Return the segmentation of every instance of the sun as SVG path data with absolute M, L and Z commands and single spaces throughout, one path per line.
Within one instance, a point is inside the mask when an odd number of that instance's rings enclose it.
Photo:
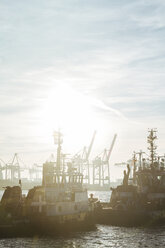
M 43 119 L 44 126 L 42 125 L 43 128 L 52 132 L 53 134 L 53 130 L 57 130 L 60 128 L 66 139 L 69 140 L 72 145 L 75 143 L 81 145 L 85 144 L 89 142 L 89 138 L 92 135 L 93 131 L 98 129 L 100 124 L 96 114 L 93 109 L 92 104 L 92 99 L 80 93 L 65 85 L 59 86 L 54 88 L 49 94 L 47 98 L 44 102 L 44 106 Z

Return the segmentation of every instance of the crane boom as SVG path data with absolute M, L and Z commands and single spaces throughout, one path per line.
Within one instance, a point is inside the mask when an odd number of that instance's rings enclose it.
M 117 134 L 115 134 L 113 140 L 112 139 L 112 144 L 111 144 L 109 152 L 108 153 L 107 160 L 108 162 L 113 149 L 117 136 Z
M 86 159 L 87 161 L 89 157 L 92 149 L 93 144 L 95 139 L 96 133 L 96 131 L 94 131 L 92 139 L 89 147 L 87 152 Z

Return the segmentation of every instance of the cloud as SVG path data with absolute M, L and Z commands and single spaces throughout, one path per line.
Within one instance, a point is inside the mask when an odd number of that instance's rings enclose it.
M 59 85 L 67 85 L 78 93 L 91 100 L 91 104 L 101 120 L 105 120 L 106 132 L 110 133 L 111 126 L 115 126 L 120 133 L 123 144 L 126 138 L 131 136 L 140 143 L 144 134 L 143 130 L 149 127 L 152 123 L 163 131 L 164 120 L 164 101 L 165 91 L 164 54 L 165 20 L 164 13 L 165 3 L 161 0 L 154 1 L 130 0 L 123 1 L 119 0 L 110 1 L 106 0 L 77 1 L 73 0 L 65 1 L 61 0 L 55 1 L 12 1 L 1 1 L 0 5 L 2 12 L 0 23 L 1 55 L 0 60 L 0 95 L 1 101 L 0 112 L 1 134 L 4 144 L 9 142 L 8 137 L 15 139 L 13 146 L 25 144 L 21 150 L 28 151 L 29 137 L 34 137 L 37 147 L 32 142 L 31 146 L 40 148 L 38 143 L 42 143 L 41 132 L 37 131 L 37 127 L 41 124 L 40 116 L 44 105 L 52 91 Z M 122 146 L 121 157 L 127 156 L 131 149 L 131 143 L 129 143 L 130 150 Z M 23 134 L 26 138 L 22 141 Z

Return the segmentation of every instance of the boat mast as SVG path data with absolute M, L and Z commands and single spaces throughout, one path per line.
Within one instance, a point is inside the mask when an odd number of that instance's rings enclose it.
M 147 136 L 147 141 L 149 144 L 148 150 L 150 151 L 150 157 L 151 167 L 154 167 L 154 163 L 156 160 L 156 152 L 157 146 L 155 145 L 155 141 L 157 138 L 157 134 L 156 136 L 157 131 L 156 129 L 152 129 L 148 131 L 149 133 L 148 138 Z
M 62 139 L 62 135 L 59 129 L 58 132 L 54 132 L 54 138 L 55 144 L 56 144 L 58 145 L 57 150 L 57 155 L 56 164 L 56 168 L 57 172 L 60 172 L 61 166 L 61 147 Z

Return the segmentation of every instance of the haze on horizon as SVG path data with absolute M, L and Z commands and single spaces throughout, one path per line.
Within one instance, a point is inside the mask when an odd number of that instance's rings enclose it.
M 0 39 L 1 43 L 0 62 L 0 157 L 6 161 L 10 159 L 15 152 L 20 153 L 26 164 L 43 163 L 55 149 L 53 142 L 53 131 L 60 127 L 64 135 L 64 151 L 74 154 L 84 146 L 89 144 L 94 130 L 98 131 L 91 155 L 91 159 L 105 148 L 109 148 L 114 134 L 119 134 L 111 156 L 111 166 L 116 162 L 122 162 L 128 160 L 132 155 L 133 151 L 147 150 L 147 144 L 146 139 L 148 128 L 157 128 L 159 140 L 157 141 L 159 154 L 164 154 L 165 127 L 165 72 L 164 68 L 165 60 L 165 1 L 161 0 L 110 0 L 82 0 L 31 0 L 27 1 L 15 0 L 1 0 L 0 5 L 1 14 L 0 21 Z

